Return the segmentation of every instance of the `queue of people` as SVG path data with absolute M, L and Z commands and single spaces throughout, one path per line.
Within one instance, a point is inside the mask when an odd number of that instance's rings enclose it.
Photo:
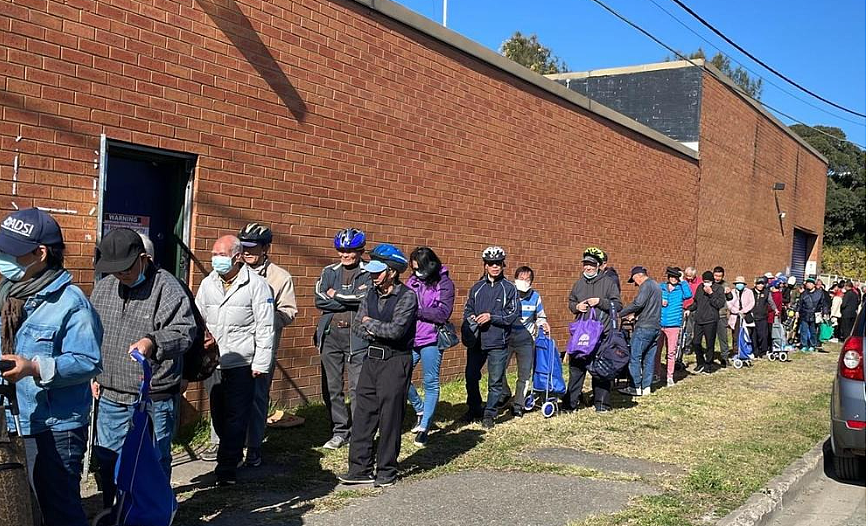
M 210 271 L 194 296 L 185 283 L 154 263 L 153 246 L 146 237 L 124 227 L 105 234 L 99 245 L 94 270 L 101 276 L 88 301 L 63 266 L 63 235 L 55 220 L 42 210 L 28 209 L 8 215 L 0 229 L 0 314 L 2 321 L 3 380 L 16 383 L 21 406 L 21 427 L 32 484 L 45 525 L 86 525 L 79 490 L 89 413 L 95 405 L 95 456 L 98 461 L 104 507 L 110 508 L 115 499 L 112 470 L 130 426 L 141 380 L 140 367 L 130 358 L 137 351 L 152 365 L 151 412 L 160 465 L 168 482 L 171 476 L 171 444 L 177 425 L 180 400 L 189 380 L 206 379 L 212 425 L 211 443 L 201 458 L 215 462 L 216 485 L 235 485 L 239 466 L 259 467 L 276 352 L 283 329 L 299 314 L 291 274 L 268 259 L 274 235 L 266 225 L 249 223 L 236 235 L 224 235 L 213 242 Z M 540 293 L 533 288 L 535 270 L 523 264 L 507 280 L 507 252 L 495 245 L 481 251 L 481 276 L 466 295 L 459 330 L 451 324 L 457 293 L 448 269 L 431 247 L 418 247 L 407 256 L 396 245 L 380 244 L 367 253 L 367 235 L 351 227 L 333 237 L 339 261 L 324 267 L 314 287 L 315 307 L 321 312 L 313 340 L 320 354 L 323 399 L 331 422 L 331 436 L 321 447 L 334 450 L 349 445 L 347 473 L 338 477 L 346 484 L 392 485 L 396 482 L 406 404 L 415 412 L 414 443 L 424 448 L 434 428 L 444 351 L 462 341 L 466 349 L 466 421 L 494 428 L 503 409 L 521 418 L 531 386 L 536 336 L 552 332 Z M 751 289 L 742 275 L 727 283 L 722 266 L 698 275 L 696 268 L 667 267 L 659 284 L 645 266 L 633 266 L 626 282 L 639 288 L 634 300 L 624 305 L 619 276 L 604 250 L 591 246 L 581 253 L 581 273 L 567 297 L 570 312 L 578 319 L 592 319 L 601 326 L 593 345 L 600 346 L 612 331 L 632 327 L 626 396 L 648 396 L 657 380 L 671 387 L 686 347 L 697 356 L 693 373 L 708 373 L 729 363 L 731 331 L 748 326 L 758 353 L 770 352 L 769 324 L 794 310 L 805 351 L 817 348 L 816 323 L 833 312 L 842 333 L 852 326 L 860 299 L 852 284 L 840 283 L 830 298 L 811 276 L 800 290 L 780 274 L 757 277 Z M 612 379 L 595 376 L 592 353 L 564 354 L 570 377 L 561 404 L 566 412 L 588 406 L 601 413 L 612 410 Z M 213 367 L 189 377 L 184 359 L 188 355 L 213 356 Z M 506 371 L 514 356 L 518 374 L 514 390 L 507 384 Z M 488 372 L 487 398 L 483 399 L 479 385 L 484 367 Z M 420 389 L 411 382 L 414 367 L 422 368 Z M 587 375 L 591 375 L 591 398 L 582 397 Z

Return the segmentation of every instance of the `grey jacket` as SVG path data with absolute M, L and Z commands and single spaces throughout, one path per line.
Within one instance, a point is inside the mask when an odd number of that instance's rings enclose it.
M 153 376 L 151 384 L 152 396 L 156 398 L 178 392 L 181 378 L 183 354 L 190 348 L 197 330 L 190 302 L 180 283 L 168 272 L 149 265 L 144 283 L 134 288 L 125 287 L 115 276 L 110 275 L 97 282 L 90 299 L 102 322 L 104 329 L 102 345 L 103 371 L 95 380 L 103 387 L 102 396 L 117 403 L 129 405 L 137 400 L 141 378 L 141 366 L 130 359 L 128 352 L 130 346 L 142 338 L 151 337 L 156 345 L 156 350 L 151 358 Z
M 599 304 L 595 305 L 597 318 L 604 326 L 604 334 L 608 334 L 611 324 L 609 313 L 610 307 L 614 306 L 616 312 L 620 311 L 622 306 L 620 295 L 615 281 L 608 275 L 601 273 L 590 280 L 582 276 L 575 282 L 569 296 L 569 309 L 575 315 L 579 315 L 578 304 L 590 298 L 600 298 Z
M 659 330 L 661 325 L 662 291 L 659 284 L 649 277 L 639 288 L 639 292 L 633 302 L 622 310 L 620 314 L 622 317 L 631 314 L 638 314 L 635 328 L 647 328 Z
M 372 285 L 370 274 L 362 270 L 357 276 L 353 284 L 345 288 L 342 284 L 342 266 L 339 262 L 324 268 L 315 286 L 315 307 L 323 312 L 316 329 L 314 342 L 317 348 L 321 349 L 323 338 L 330 325 L 335 313 L 348 311 L 357 312 L 360 304 L 365 297 Z M 351 353 L 358 353 L 364 351 L 369 343 L 355 332 L 351 331 Z M 329 297 L 327 292 L 330 288 L 335 291 L 334 297 Z

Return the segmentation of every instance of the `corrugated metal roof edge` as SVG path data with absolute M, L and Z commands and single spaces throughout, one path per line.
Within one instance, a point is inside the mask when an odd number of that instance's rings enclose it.
M 449 29 L 390 0 L 352 0 L 357 3 L 454 48 L 541 89 L 587 111 L 648 138 L 682 155 L 697 161 L 700 157 L 698 152 L 626 116 L 587 98 L 544 76 L 536 73 L 493 51 Z

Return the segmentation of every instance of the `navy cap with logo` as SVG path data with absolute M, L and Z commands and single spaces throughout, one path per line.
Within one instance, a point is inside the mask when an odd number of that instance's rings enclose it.
M 47 212 L 34 208 L 16 211 L 5 218 L 0 226 L 0 252 L 8 254 L 15 257 L 19 257 L 33 251 L 41 245 L 57 245 L 63 243 L 62 233 L 58 224 Z
M 641 273 L 647 275 L 648 272 L 646 268 L 642 266 L 634 266 L 631 270 L 630 276 L 631 276 L 629 280 L 628 279 L 628 283 L 634 283 L 634 279 L 633 279 L 635 275 Z

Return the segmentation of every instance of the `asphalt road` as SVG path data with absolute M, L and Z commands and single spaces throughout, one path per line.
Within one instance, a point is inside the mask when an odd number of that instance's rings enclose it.
M 866 488 L 864 479 L 858 482 L 843 482 L 836 480 L 829 451 L 827 446 L 824 470 L 814 482 L 805 488 L 787 505 L 775 514 L 768 526 L 866 526 Z

